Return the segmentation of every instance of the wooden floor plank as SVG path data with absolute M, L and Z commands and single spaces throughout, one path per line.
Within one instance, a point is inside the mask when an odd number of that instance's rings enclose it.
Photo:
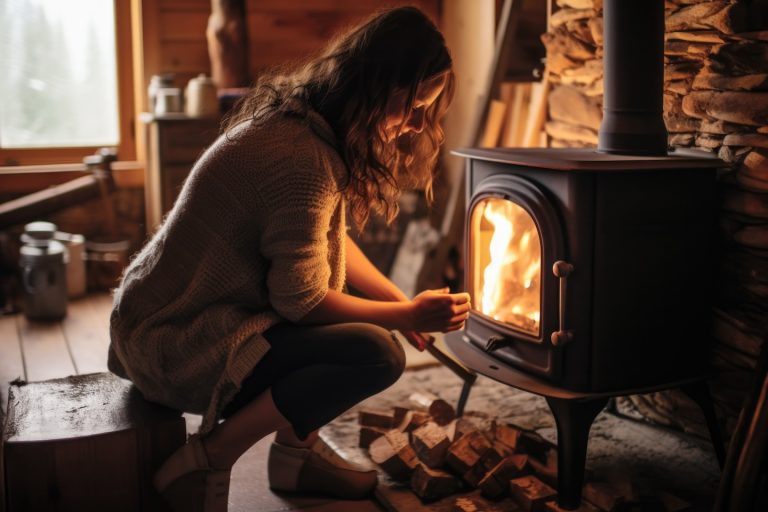
M 68 305 L 68 315 L 62 322 L 62 328 L 65 336 L 78 374 L 84 374 L 107 371 L 107 354 L 109 343 L 109 317 L 112 301 L 108 293 L 90 294 L 90 295 L 70 301 Z
M 24 315 L 18 314 L 16 318 L 26 370 L 26 380 L 31 382 L 64 377 L 77 374 L 67 346 L 66 340 L 60 322 L 34 322 L 27 320 Z
M 25 375 L 20 343 L 16 322 L 14 316 L 0 316 L 0 408 L 4 411 L 7 403 L 8 383 L 17 378 L 25 379 Z

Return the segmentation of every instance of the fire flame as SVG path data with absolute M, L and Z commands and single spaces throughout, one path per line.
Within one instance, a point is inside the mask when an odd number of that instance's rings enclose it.
M 473 211 L 472 225 L 474 268 L 474 296 L 479 298 L 478 310 L 493 319 L 508 323 L 534 335 L 539 335 L 540 312 L 541 246 L 538 230 L 531 216 L 519 206 L 505 199 L 488 198 Z

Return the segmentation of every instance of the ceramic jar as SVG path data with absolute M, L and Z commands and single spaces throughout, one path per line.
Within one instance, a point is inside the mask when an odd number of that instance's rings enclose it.
M 212 78 L 200 73 L 197 77 L 190 79 L 186 88 L 186 114 L 191 117 L 212 117 L 218 115 L 219 109 L 217 90 Z

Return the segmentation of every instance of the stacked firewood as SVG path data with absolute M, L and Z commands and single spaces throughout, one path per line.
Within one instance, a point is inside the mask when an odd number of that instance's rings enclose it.
M 597 145 L 597 134 L 602 118 L 603 73 L 602 52 L 602 2 L 589 0 L 558 0 L 559 9 L 550 17 L 550 31 L 542 36 L 547 52 L 547 68 L 552 89 L 548 99 L 548 119 L 545 125 L 550 147 L 592 147 Z
M 719 181 L 720 203 L 719 220 L 723 237 L 718 262 L 719 275 L 701 278 L 717 280 L 716 308 L 714 313 L 712 362 L 719 376 L 711 385 L 717 410 L 729 437 L 744 400 L 761 345 L 768 336 L 768 153 L 768 0 L 699 1 L 695 0 L 666 0 L 666 16 L 664 116 L 671 146 L 694 147 L 715 153 L 728 164 Z M 602 63 L 602 0 L 557 0 L 549 31 L 542 39 L 547 47 L 547 64 L 553 89 L 549 96 L 549 116 L 546 127 L 551 147 L 596 147 L 603 90 Z M 620 399 L 620 410 L 637 413 L 642 417 L 707 437 L 700 409 L 680 392 L 672 391 Z
M 426 504 L 460 493 L 453 501 L 453 510 L 458 512 L 508 510 L 539 510 L 556 511 L 557 457 L 556 447 L 536 433 L 513 425 L 492 421 L 489 428 L 483 429 L 470 420 L 455 417 L 454 409 L 445 401 L 428 393 L 418 392 L 410 396 L 411 407 L 395 407 L 390 410 L 363 409 L 359 411 L 360 436 L 358 446 L 368 450 L 371 459 L 394 481 L 408 484 L 413 492 Z M 620 483 L 590 482 L 584 485 L 582 511 L 605 511 L 618 510 L 632 503 L 649 503 L 649 497 L 639 498 L 633 484 L 626 480 Z M 684 510 L 688 504 L 670 495 L 652 498 L 660 510 Z

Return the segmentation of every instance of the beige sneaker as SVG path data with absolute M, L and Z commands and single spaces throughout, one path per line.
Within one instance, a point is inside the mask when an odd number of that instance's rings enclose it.
M 268 474 L 270 489 L 284 491 L 317 492 L 343 499 L 361 499 L 371 494 L 378 482 L 376 470 L 365 471 L 355 467 L 337 455 L 320 439 L 311 449 L 292 448 L 273 442 L 270 448 L 268 463 Z
M 226 512 L 228 507 L 228 496 L 230 477 L 230 470 L 221 470 L 210 467 L 199 435 L 192 435 L 185 445 L 181 447 L 168 458 L 154 475 L 153 482 L 155 488 L 175 511 L 194 512 Z

